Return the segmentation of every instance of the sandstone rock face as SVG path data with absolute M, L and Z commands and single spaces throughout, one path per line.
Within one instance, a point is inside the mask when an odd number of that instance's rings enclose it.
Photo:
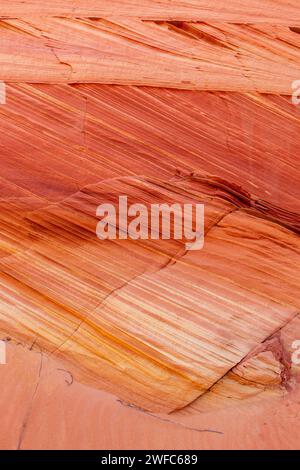
M 0 333 L 6 347 L 6 364 L 0 364 L 1 390 L 0 408 L 5 419 L 0 435 L 1 449 L 44 448 L 198 448 L 298 448 L 299 432 L 295 430 L 299 408 L 299 363 L 296 349 L 300 349 L 300 238 L 299 104 L 291 96 L 300 77 L 300 17 L 297 2 L 259 1 L 245 7 L 245 2 L 201 1 L 161 2 L 79 2 L 0 2 L 0 79 L 6 81 L 6 102 L 0 105 Z M 97 239 L 97 206 L 107 203 L 117 206 L 120 195 L 127 195 L 128 204 L 140 203 L 150 210 L 151 204 L 204 204 L 204 247 L 199 251 L 187 251 L 184 239 Z
M 142 85 L 175 88 L 220 91 L 259 92 L 278 94 L 291 94 L 291 84 L 298 79 L 300 55 L 299 51 L 300 39 L 295 22 L 290 27 L 284 24 L 277 25 L 245 24 L 162 21 L 149 21 L 133 18 L 37 18 L 29 19 L 5 19 L 1 20 L 0 72 L 2 80 L 13 82 L 60 83 L 108 83 L 126 85 Z

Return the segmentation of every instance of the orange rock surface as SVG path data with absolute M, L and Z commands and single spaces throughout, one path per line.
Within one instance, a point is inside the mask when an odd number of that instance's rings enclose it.
M 121 449 L 189 448 L 194 449 L 299 448 L 299 366 L 294 358 L 296 341 L 300 340 L 300 238 L 300 195 L 299 138 L 300 108 L 291 101 L 292 83 L 300 78 L 300 17 L 296 2 L 262 1 L 249 3 L 238 1 L 208 1 L 132 2 L 107 2 L 0 2 L 0 79 L 6 82 L 6 103 L 0 105 L 0 331 L 7 350 L 7 363 L 0 365 L 1 390 L 0 409 L 4 418 L 0 438 L 0 449 L 98 448 Z M 205 204 L 205 241 L 203 250 L 187 251 L 183 240 L 98 240 L 96 208 L 101 203 L 117 204 L 120 195 L 127 195 L 129 204 Z
M 269 22 L 289 24 L 292 19 L 296 22 L 300 23 L 300 17 L 297 0 L 291 0 L 284 2 L 277 0 L 253 0 L 251 3 L 245 0 L 232 0 L 225 2 L 221 0 L 214 0 L 213 5 L 210 0 L 112 0 L 70 0 L 46 0 L 42 3 L 38 0 L 1 0 L 0 16 L 6 17 L 15 17 L 19 15 L 23 17 L 40 16 L 58 16 L 75 17 L 79 15 L 87 17 L 103 17 L 112 16 L 137 17 L 145 19 L 169 19 L 200 20 L 204 21 L 217 19 L 239 23 L 244 23 L 256 21 L 261 22 Z
M 187 89 L 291 94 L 293 81 L 298 80 L 300 56 L 299 50 L 300 40 L 299 33 L 293 22 L 290 27 L 286 25 L 237 24 L 221 23 L 147 21 L 135 18 L 38 18 L 3 19 L 0 24 L 1 41 L 0 46 L 0 75 L 3 80 L 14 82 L 61 83 L 105 83 L 127 85 L 141 85 Z

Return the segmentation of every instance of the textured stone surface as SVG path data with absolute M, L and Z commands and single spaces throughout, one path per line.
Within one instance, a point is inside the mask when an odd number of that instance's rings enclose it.
M 0 447 L 4 449 L 55 448 L 226 448 L 299 448 L 298 416 L 299 412 L 299 365 L 294 362 L 294 340 L 300 340 L 299 310 L 300 212 L 299 137 L 300 107 L 291 103 L 292 82 L 299 79 L 299 9 L 296 2 L 261 1 L 245 2 L 201 1 L 125 2 L 16 2 L 0 1 L 0 79 L 6 81 L 6 104 L 0 106 L 0 338 L 7 346 L 7 365 L 0 365 L 2 425 Z M 96 236 L 96 207 L 105 201 L 117 204 L 119 195 L 127 195 L 129 203 L 205 203 L 205 245 L 201 251 L 186 251 L 184 240 L 127 240 L 99 241 Z
M 31 196 L 26 207 L 26 198 L 7 198 L 14 211 L 3 203 L 3 237 L 1 267 L 1 324 L 18 341 L 32 342 L 47 352 L 71 362 L 79 380 L 98 388 L 106 388 L 137 406 L 153 411 L 172 411 L 187 405 L 213 388 L 209 395 L 234 373 L 239 377 L 244 375 L 236 365 L 245 362 L 259 344 L 263 343 L 297 315 L 299 310 L 299 291 L 297 280 L 299 272 L 299 216 L 262 201 L 238 187 L 219 178 L 194 174 L 190 176 L 177 174 L 169 180 L 141 177 L 116 177 L 86 186 L 58 202 L 43 203 Z M 142 202 L 147 205 L 160 202 L 205 203 L 205 248 L 198 252 L 186 252 L 183 242 L 174 240 L 116 241 L 99 241 L 96 237 L 96 207 L 103 202 L 117 203 L 121 194 L 128 194 L 128 203 Z M 246 396 L 259 393 L 253 379 L 247 381 L 247 373 L 244 385 L 237 380 L 235 393 L 243 399 L 246 387 Z M 265 376 L 261 369 L 268 368 L 268 363 L 257 366 L 258 381 L 263 380 L 262 388 L 269 386 L 268 371 Z M 281 362 L 277 360 L 277 385 L 281 390 L 280 370 Z M 18 224 L 17 238 L 12 224 Z
M 299 79 L 300 55 L 299 51 L 300 37 L 297 29 L 282 25 L 171 22 L 149 21 L 127 18 L 110 19 L 96 18 L 39 18 L 28 19 L 3 19 L 0 23 L 0 77 L 9 82 L 70 83 L 84 82 L 129 85 L 142 85 L 188 89 L 291 94 L 293 82 Z
M 80 16 L 92 17 L 96 16 L 103 17 L 109 16 L 136 17 L 147 19 L 180 19 L 200 20 L 204 21 L 217 19 L 239 23 L 248 23 L 253 21 L 283 23 L 300 22 L 300 16 L 297 0 L 291 0 L 284 2 L 277 0 L 254 0 L 250 3 L 244 0 L 231 0 L 225 3 L 221 0 L 214 0 L 213 5 L 210 0 L 112 0 L 66 0 L 47 0 L 42 3 L 38 0 L 1 0 L 0 15 L 7 17 L 42 15 L 65 16 L 75 17 Z

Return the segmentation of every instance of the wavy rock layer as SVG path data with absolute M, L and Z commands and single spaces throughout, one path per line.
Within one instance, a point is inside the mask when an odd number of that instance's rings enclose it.
M 44 350 L 69 362 L 75 377 L 98 388 L 105 388 L 138 407 L 153 411 L 168 412 L 185 407 L 197 399 L 197 406 L 215 406 L 220 395 L 242 398 L 268 391 L 276 394 L 291 383 L 290 360 L 287 365 L 269 347 L 255 350 L 296 317 L 299 311 L 299 237 L 299 215 L 254 196 L 232 182 L 202 173 L 201 152 L 191 152 L 195 127 L 188 128 L 171 120 L 167 113 L 174 93 L 109 87 L 56 87 L 19 85 L 9 88 L 8 105 L 0 110 L 8 118 L 1 123 L 6 127 L 3 145 L 7 145 L 7 159 L 3 153 L 2 179 L 4 187 L 1 208 L 2 231 L 1 246 L 1 325 L 15 340 L 34 343 Z M 121 194 L 128 195 L 129 203 L 205 203 L 205 248 L 198 252 L 186 252 L 181 241 L 138 241 L 126 240 L 100 242 L 96 237 L 96 207 L 103 202 L 117 203 Z M 121 138 L 135 146 L 138 139 L 153 148 L 160 123 L 156 121 L 157 131 L 139 119 L 140 105 L 134 104 L 132 118 L 125 114 L 133 95 L 153 105 L 147 112 L 156 116 L 158 103 L 162 103 L 164 125 L 181 127 L 179 148 L 186 144 L 186 157 L 181 153 L 182 172 L 173 170 L 180 157 L 167 155 L 168 142 L 161 139 L 159 151 L 165 154 L 161 167 L 162 180 L 152 176 L 159 164 L 159 157 L 145 156 L 136 168 L 136 158 L 126 158 L 117 152 L 109 158 L 93 149 L 94 143 L 106 142 L 117 150 L 120 144 L 109 137 L 113 121 L 118 123 Z M 224 95 L 213 99 L 256 106 L 266 103 L 265 114 L 278 112 L 279 119 L 297 123 L 297 117 L 284 110 L 287 100 L 253 95 L 246 98 L 240 95 Z M 210 95 L 178 93 L 185 104 L 193 96 L 200 104 L 191 108 L 191 121 L 201 112 L 202 100 L 210 103 Z M 226 123 L 225 145 L 228 153 L 233 145 L 228 143 L 228 137 L 239 132 Z M 149 176 L 118 177 L 118 173 L 141 173 L 143 161 L 147 162 L 143 169 Z M 211 115 L 202 114 L 197 127 L 210 125 Z M 44 148 L 43 168 L 33 154 Z M 40 125 L 34 130 L 39 117 L 46 114 L 45 132 Z M 241 183 L 240 174 L 245 157 L 241 157 L 237 177 Z M 16 114 L 16 106 L 24 108 L 24 117 Z M 72 140 L 74 151 L 71 160 L 68 139 Z M 216 137 L 210 148 L 221 148 Z M 202 148 L 208 152 L 205 133 Z M 113 107 L 118 98 L 125 105 Z M 38 100 L 39 106 L 28 106 L 33 100 Z M 221 165 L 229 167 L 229 162 L 223 158 Z M 71 111 L 71 122 L 63 116 Z M 286 376 L 281 370 L 284 366 L 290 371 Z M 66 97 L 64 104 L 60 101 L 61 93 Z M 272 188 L 282 191 L 283 185 Z M 177 151 L 173 141 L 172 154 Z M 100 107 L 102 96 L 107 99 Z M 103 162 L 109 161 L 106 171 Z M 248 180 L 249 187 L 256 184 Z
M 210 0 L 115 0 L 72 0 L 47 0 L 42 3 L 38 0 L 1 0 L 0 16 L 11 17 L 40 15 L 59 16 L 72 16 L 100 17 L 112 16 L 137 17 L 145 19 L 191 20 L 195 21 L 200 20 L 204 21 L 218 19 L 222 21 L 232 21 L 238 23 L 246 23 L 255 21 L 264 22 L 273 22 L 281 24 L 288 24 L 292 19 L 300 24 L 300 16 L 297 0 L 291 0 L 284 2 L 277 0 L 254 0 L 250 3 L 243 0 L 231 0 L 225 3 L 221 0 L 214 0 L 213 5 Z
M 299 51 L 300 39 L 297 28 L 287 26 L 252 24 L 203 23 L 147 21 L 132 18 L 105 19 L 99 18 L 39 18 L 30 20 L 18 19 L 7 19 L 0 21 L 0 75 L 3 80 L 13 82 L 62 83 L 92 82 L 97 83 L 131 85 L 142 85 L 190 89 L 292 94 L 292 82 L 299 79 L 300 55 Z
M 6 104 L 0 107 L 0 333 L 8 348 L 8 365 L 0 365 L 3 387 L 1 404 L 6 432 L 0 433 L 0 448 L 278 448 L 299 446 L 299 433 L 290 431 L 299 411 L 299 366 L 294 360 L 294 341 L 300 339 L 299 263 L 300 259 L 299 140 L 300 107 L 292 103 L 293 82 L 299 79 L 299 10 L 297 1 L 262 0 L 250 2 L 191 0 L 163 2 L 149 1 L 0 2 L 0 79 L 6 81 Z M 129 203 L 203 203 L 205 207 L 205 247 L 199 251 L 187 251 L 183 240 L 98 240 L 96 209 L 100 203 L 118 203 L 118 196 L 127 194 Z M 114 422 L 126 423 L 127 435 L 121 434 L 124 427 Z M 100 420 L 106 430 L 99 433 Z M 249 430 L 249 419 L 256 418 Z
M 178 172 L 212 174 L 238 185 L 262 199 L 290 211 L 298 212 L 300 192 L 299 186 L 300 168 L 298 155 L 300 151 L 299 132 L 300 108 L 291 104 L 289 97 L 256 94 L 216 93 L 158 89 L 158 88 L 87 85 L 36 85 L 19 84 L 7 86 L 7 105 L 0 106 L 1 152 L 1 164 L 0 195 L 2 199 L 14 197 L 30 198 L 32 206 L 49 202 L 57 202 L 89 184 L 120 176 L 143 175 L 167 180 L 174 177 Z

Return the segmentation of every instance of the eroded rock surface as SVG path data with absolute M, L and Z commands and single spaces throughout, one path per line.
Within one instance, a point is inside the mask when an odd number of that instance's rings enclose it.
M 246 6 L 244 2 L 202 1 L 146 2 L 89 2 L 46 2 L 0 2 L 0 79 L 6 82 L 6 103 L 0 106 L 0 333 L 7 347 L 7 365 L 0 365 L 1 390 L 0 407 L 4 417 L 0 448 L 296 448 L 299 444 L 299 432 L 293 431 L 299 415 L 299 365 L 295 358 L 295 341 L 300 340 L 300 307 L 299 268 L 300 263 L 299 140 L 300 108 L 291 99 L 294 81 L 300 80 L 299 37 L 300 16 L 297 2 L 259 1 Z M 129 204 L 178 203 L 205 204 L 205 242 L 203 250 L 187 251 L 184 240 L 98 240 L 96 208 L 100 203 L 118 203 L 119 195 L 127 195 Z

